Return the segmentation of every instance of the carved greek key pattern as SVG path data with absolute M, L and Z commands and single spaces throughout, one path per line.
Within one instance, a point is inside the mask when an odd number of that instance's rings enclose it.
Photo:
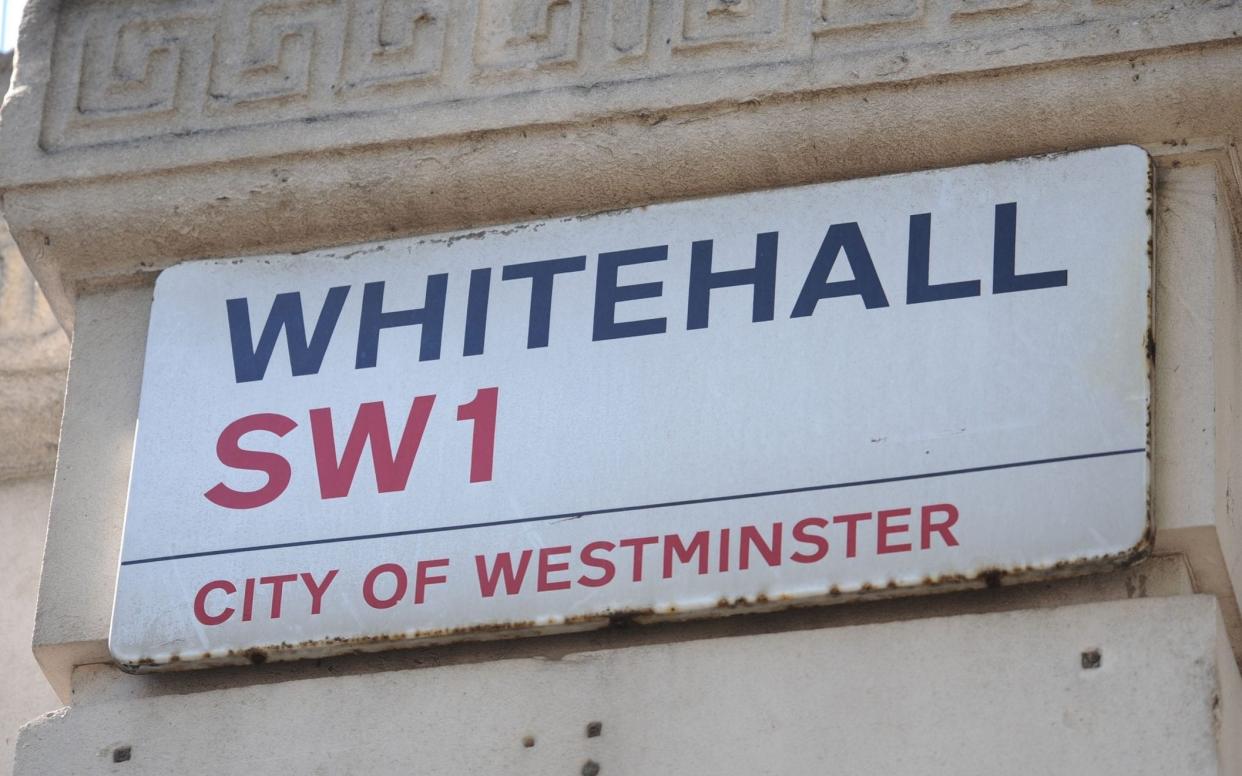
M 578 58 L 582 0 L 492 0 L 480 4 L 478 12 L 477 37 L 474 53 L 475 64 L 482 69 L 536 68 L 573 63 Z
M 1140 0 L 359 0 L 63 0 L 58 19 L 40 141 L 44 152 L 108 145 L 161 136 L 176 138 L 204 133 L 361 117 L 398 110 L 406 117 L 446 104 L 459 108 L 480 101 L 717 71 L 725 72 L 756 64 L 796 65 L 825 88 L 938 71 L 947 51 L 975 51 L 1011 36 L 1046 24 L 1059 56 L 1079 45 L 1078 54 L 1099 54 L 1114 37 L 1075 32 L 1089 23 L 1120 25 L 1154 11 Z M 1075 31 L 1063 24 L 1072 15 Z
M 921 18 L 923 11 L 922 0 L 822 0 L 819 17 L 816 21 L 816 30 L 821 31 L 878 26 L 899 22 L 912 22 Z
M 780 40 L 785 30 L 786 0 L 681 0 L 682 22 L 677 48 L 751 43 Z
M 130 115 L 153 115 L 175 112 L 178 108 L 178 92 L 185 83 L 185 72 L 208 65 L 211 41 L 210 25 L 205 20 L 187 16 L 162 19 L 117 20 L 104 32 L 85 39 L 80 50 L 75 52 L 80 59 L 78 89 L 74 109 L 83 116 L 102 119 Z
M 444 2 L 430 0 L 354 0 L 348 20 L 339 88 L 354 89 L 371 85 L 421 81 L 438 77 L 444 53 L 446 24 Z
M 645 56 L 649 45 L 652 14 L 651 0 L 614 0 L 603 17 L 606 27 L 605 39 L 613 50 L 614 58 L 625 59 Z

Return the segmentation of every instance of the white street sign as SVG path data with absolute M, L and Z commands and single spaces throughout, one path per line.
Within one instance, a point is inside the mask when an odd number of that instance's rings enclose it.
M 187 263 L 162 272 L 155 289 L 110 646 L 117 662 L 131 668 L 265 659 L 607 622 L 610 616 L 717 611 L 738 604 L 830 600 L 873 589 L 979 584 L 1105 568 L 1138 558 L 1149 548 L 1148 483 L 1150 216 L 1149 159 L 1138 147 L 1117 147 L 1056 156 L 665 204 L 634 210 L 284 256 Z

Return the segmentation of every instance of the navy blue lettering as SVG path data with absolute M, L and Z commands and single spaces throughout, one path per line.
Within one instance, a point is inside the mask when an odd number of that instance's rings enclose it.
M 639 283 L 622 286 L 618 286 L 618 270 L 620 266 L 667 260 L 667 245 L 600 253 L 597 273 L 594 312 L 593 341 L 665 333 L 667 324 L 664 317 L 618 322 L 615 318 L 617 304 L 626 301 L 659 297 L 662 293 L 662 282 Z
M 479 355 L 484 352 L 491 271 L 490 267 L 471 270 L 468 294 L 466 324 L 463 351 L 463 356 Z
M 857 222 L 849 222 L 830 226 L 794 306 L 791 317 L 807 317 L 814 313 L 818 301 L 822 299 L 857 295 L 861 296 L 867 309 L 888 306 L 888 302 Z M 827 282 L 837 256 L 843 250 L 854 275 L 853 280 Z
M 329 288 L 309 344 L 307 340 L 300 292 L 277 293 L 256 346 L 253 341 L 248 303 L 246 298 L 227 299 L 226 303 L 236 383 L 263 380 L 281 330 L 285 330 L 292 376 L 316 374 L 320 369 L 325 353 L 349 290 L 348 285 Z
M 907 304 L 911 304 L 979 296 L 981 283 L 977 280 L 963 281 L 935 284 L 930 284 L 930 237 L 931 213 L 910 215 L 910 227 L 908 257 L 907 290 Z
M 527 278 L 531 280 L 531 301 L 527 343 L 528 349 L 544 347 L 548 346 L 554 277 L 558 274 L 585 270 L 586 256 L 573 257 L 508 265 L 502 269 L 502 280 L 509 280 Z
M 428 275 L 424 307 L 384 312 L 383 307 L 385 281 L 365 283 L 360 323 L 355 367 L 359 369 L 375 367 L 377 363 L 379 336 L 382 329 L 416 325 L 421 325 L 419 361 L 437 360 L 440 354 L 447 282 L 447 274 Z
M 752 322 L 769 321 L 774 319 L 778 232 L 759 233 L 756 238 L 755 264 L 753 268 L 712 272 L 713 240 L 695 241 L 692 245 L 687 321 L 687 329 L 702 329 L 708 326 L 709 318 L 710 294 L 713 289 L 749 285 L 753 286 Z
M 1067 270 L 1062 270 L 1031 273 L 1017 275 L 1015 265 L 1016 241 L 1016 203 L 996 204 L 995 217 L 993 267 L 993 294 L 1067 286 Z

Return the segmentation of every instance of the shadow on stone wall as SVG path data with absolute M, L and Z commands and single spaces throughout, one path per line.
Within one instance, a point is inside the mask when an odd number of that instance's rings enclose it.
M 68 338 L 54 317 L 42 292 L 26 265 L 5 224 L 0 221 L 0 481 L 49 472 L 54 468 L 69 352 Z M 12 54 L 3 54 L 0 63 L 0 82 L 7 85 L 11 72 Z

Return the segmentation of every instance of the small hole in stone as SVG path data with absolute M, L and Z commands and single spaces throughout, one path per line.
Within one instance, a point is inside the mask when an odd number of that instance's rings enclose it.
M 532 748 L 535 744 L 535 740 L 533 736 L 526 736 L 522 739 L 522 743 L 525 748 Z
M 1100 667 L 1102 663 L 1102 655 L 1099 649 L 1090 649 L 1081 653 L 1081 665 L 1083 669 L 1095 669 Z
M 586 730 L 586 734 L 588 738 L 599 737 L 602 733 L 602 722 L 595 721 L 588 724 Z
M 581 772 L 582 776 L 597 776 L 600 772 L 600 765 L 594 761 L 588 760 L 582 767 Z
M 129 746 L 121 746 L 113 750 L 112 755 L 112 759 L 114 763 L 120 763 L 130 761 L 132 756 L 132 748 Z

